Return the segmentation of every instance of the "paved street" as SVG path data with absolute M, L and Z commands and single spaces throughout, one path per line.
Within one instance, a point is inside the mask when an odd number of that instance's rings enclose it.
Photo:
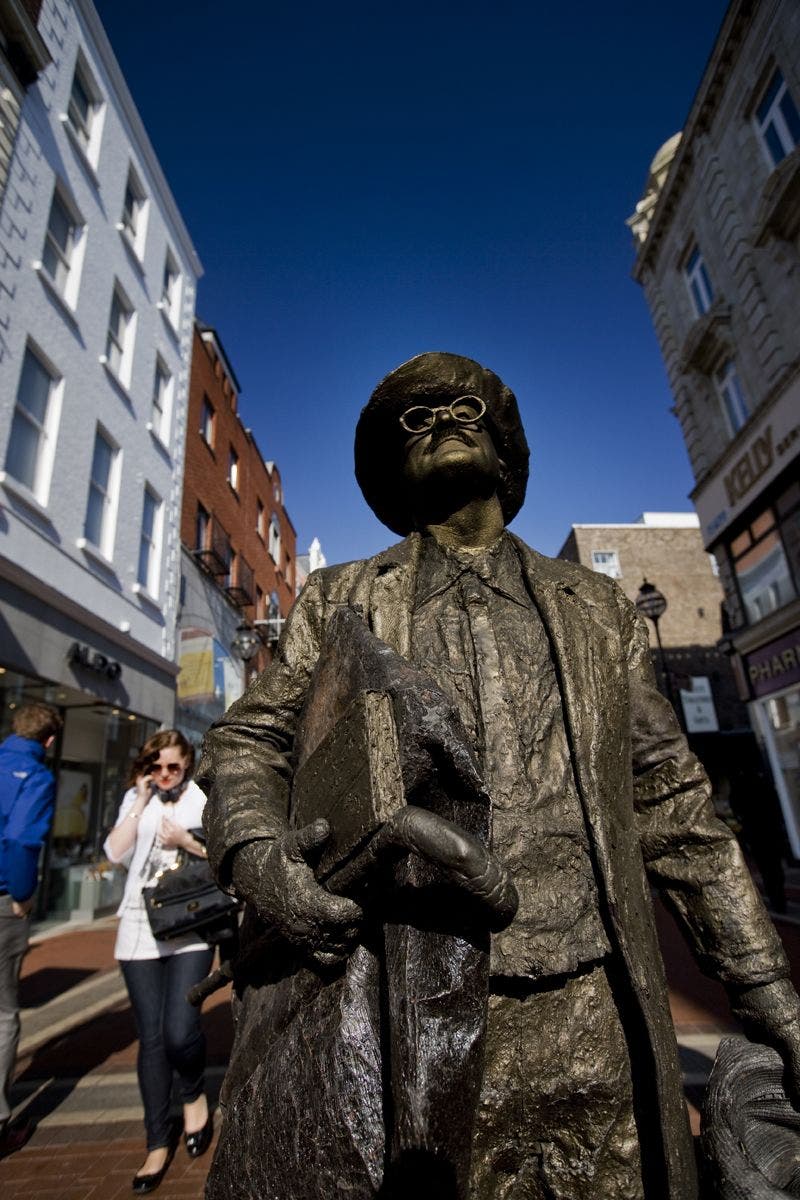
M 36 1131 L 26 1148 L 0 1163 L 0 1192 L 5 1200 L 109 1200 L 130 1194 L 130 1180 L 143 1158 L 143 1127 L 135 1073 L 136 1039 L 126 993 L 112 956 L 115 922 L 108 918 L 89 927 L 40 932 L 24 964 L 22 994 L 24 1008 L 19 1069 L 12 1096 L 16 1114 L 25 1113 L 36 1121 Z M 697 1103 L 720 1036 L 736 1028 L 727 1013 L 723 990 L 700 975 L 679 939 L 669 916 L 661 910 L 658 918 L 671 986 L 670 995 L 681 1051 L 693 1125 L 698 1130 Z M 208 1001 L 204 1009 L 209 1048 L 209 1087 L 213 1099 L 218 1093 L 231 1038 L 227 989 Z M 160 1200 L 199 1200 L 211 1154 L 193 1163 L 180 1147 L 159 1193 Z M 777 922 L 798 978 L 800 974 L 800 887 L 791 887 L 790 914 Z

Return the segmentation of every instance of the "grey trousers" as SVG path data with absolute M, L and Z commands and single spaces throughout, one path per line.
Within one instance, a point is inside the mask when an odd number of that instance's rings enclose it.
M 0 1133 L 10 1118 L 9 1090 L 16 1057 L 20 1024 L 19 1020 L 18 983 L 21 964 L 28 945 L 30 922 L 28 917 L 19 917 L 13 914 L 11 896 L 0 896 Z

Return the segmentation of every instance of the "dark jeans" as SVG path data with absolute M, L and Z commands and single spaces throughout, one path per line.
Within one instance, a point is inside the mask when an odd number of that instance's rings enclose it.
M 19 1035 L 18 984 L 21 963 L 27 948 L 30 923 L 29 917 L 21 918 L 13 914 L 11 895 L 0 896 L 0 1134 L 5 1127 L 10 1116 L 10 1107 L 8 1093 L 13 1072 Z
M 148 1150 L 167 1146 L 170 1142 L 169 1115 L 173 1070 L 178 1072 L 182 1103 L 190 1103 L 203 1092 L 206 1050 L 199 1010 L 188 1003 L 186 996 L 189 989 L 209 973 L 213 959 L 213 949 L 171 955 L 156 959 L 121 961 L 120 966 L 131 1000 L 139 1038 L 137 1074 L 144 1107 Z

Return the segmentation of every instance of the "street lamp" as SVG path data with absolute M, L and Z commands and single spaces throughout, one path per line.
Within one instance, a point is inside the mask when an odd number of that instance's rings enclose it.
M 659 628 L 659 621 L 668 607 L 666 598 L 655 586 L 644 578 L 638 594 L 634 602 L 637 610 L 652 622 L 654 626 L 666 691 L 670 702 L 677 713 L 673 691 L 671 676 L 668 668 Z
M 232 641 L 231 646 L 232 652 L 246 664 L 255 656 L 261 644 L 260 639 L 255 631 L 243 622 L 237 628 L 235 636 Z
M 231 643 L 231 651 L 244 663 L 244 688 L 248 687 L 250 679 L 250 662 L 256 654 L 261 644 L 260 638 L 253 628 L 242 622 L 237 628 L 235 636 Z

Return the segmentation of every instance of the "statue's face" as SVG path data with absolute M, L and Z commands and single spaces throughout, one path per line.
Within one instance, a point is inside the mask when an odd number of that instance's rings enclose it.
M 486 494 L 487 487 L 499 483 L 501 466 L 493 440 L 481 417 L 470 420 L 463 419 L 470 414 L 458 408 L 458 400 L 450 404 L 443 398 L 438 405 L 431 403 L 433 418 L 430 427 L 418 433 L 406 433 L 404 456 L 403 477 L 413 494 L 458 484 L 463 487 L 472 483 L 476 494 Z M 406 411 L 413 414 L 419 411 L 415 406 Z

